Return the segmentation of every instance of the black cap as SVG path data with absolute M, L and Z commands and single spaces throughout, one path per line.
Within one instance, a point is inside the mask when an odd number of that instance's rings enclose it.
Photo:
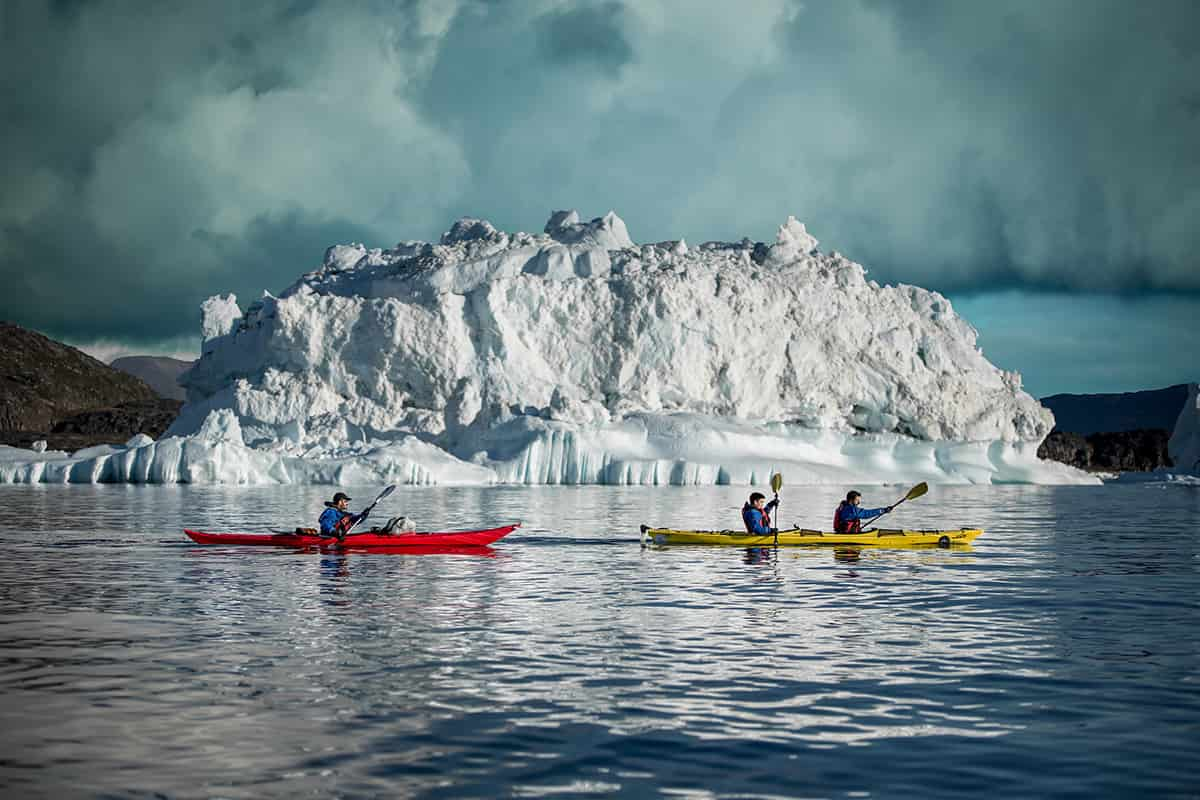
M 334 507 L 342 500 L 348 501 L 353 500 L 349 496 L 342 492 L 336 492 L 332 500 L 325 503 L 326 507 Z

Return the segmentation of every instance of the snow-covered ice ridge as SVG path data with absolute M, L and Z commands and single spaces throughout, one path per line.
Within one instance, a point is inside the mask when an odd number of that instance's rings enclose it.
M 773 243 L 635 244 L 614 212 L 583 223 L 575 211 L 553 214 L 542 234 L 504 233 L 482 219 L 461 219 L 436 243 L 406 241 L 389 250 L 342 244 L 328 249 L 322 265 L 276 296 L 267 293 L 243 312 L 232 295 L 212 297 L 203 304 L 202 357 L 182 379 L 189 401 L 163 440 L 77 455 L 0 452 L 0 480 L 481 483 L 762 484 L 777 470 L 791 483 L 970 482 L 1097 482 L 1082 472 L 1036 458 L 1036 447 L 1053 426 L 1052 414 L 1021 389 L 1020 375 L 993 367 L 976 347 L 976 332 L 940 294 L 913 286 L 879 286 L 860 265 L 835 252 L 824 255 L 804 226 L 789 216 Z

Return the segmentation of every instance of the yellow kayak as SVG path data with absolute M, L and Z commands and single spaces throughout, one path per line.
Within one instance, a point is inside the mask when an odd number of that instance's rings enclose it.
M 875 529 L 860 533 L 839 533 L 802 529 L 779 530 L 778 535 L 747 534 L 743 531 L 688 531 L 650 527 L 642 525 L 642 545 L 720 545 L 742 547 L 787 546 L 862 546 L 896 548 L 931 546 L 946 547 L 969 544 L 984 532 L 980 529 L 930 530 Z

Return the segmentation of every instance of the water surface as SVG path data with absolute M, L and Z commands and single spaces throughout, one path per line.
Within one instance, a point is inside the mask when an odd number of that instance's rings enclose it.
M 895 522 L 920 527 L 981 526 L 987 531 L 970 550 L 834 551 L 827 549 L 639 548 L 640 522 L 702 528 L 735 526 L 746 489 L 665 487 L 401 488 L 380 512 L 413 514 L 424 528 L 489 527 L 521 519 L 525 526 L 481 555 L 348 554 L 192 545 L 181 528 L 248 531 L 313 524 L 330 487 L 236 487 L 0 486 L 0 792 L 6 797 L 914 797 L 1197 797 L 1200 787 L 1200 490 L 1175 487 L 940 487 L 896 511 Z M 832 488 L 785 487 L 781 520 L 826 529 L 838 496 Z M 893 503 L 908 487 L 869 487 L 868 505 Z M 379 487 L 343 487 L 365 502 Z

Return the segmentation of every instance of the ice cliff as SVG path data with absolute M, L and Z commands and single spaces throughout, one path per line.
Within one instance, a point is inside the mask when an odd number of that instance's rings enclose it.
M 503 232 L 484 220 L 461 219 L 437 243 L 404 242 L 389 251 L 344 244 L 329 248 L 321 265 L 276 296 L 267 293 L 243 311 L 231 294 L 202 304 L 202 357 L 181 379 L 189 400 L 162 442 L 135 441 L 112 452 L 67 454 L 0 453 L 0 480 L 229 481 L 233 482 L 389 480 L 447 483 L 763 483 L 771 471 L 784 471 L 790 483 L 941 482 L 1094 482 L 1072 468 L 1036 459 L 1036 447 L 1053 426 L 1052 415 L 1021 389 L 1020 376 L 989 364 L 976 345 L 976 333 L 942 295 L 913 286 L 879 286 L 861 266 L 837 253 L 824 254 L 802 224 L 789 217 L 773 242 L 635 244 L 615 213 L 584 223 L 574 211 L 554 213 L 541 234 Z
M 1181 410 L 1171 437 L 1168 443 L 1168 451 L 1175 466 L 1175 471 L 1200 476 L 1200 384 L 1192 383 L 1188 386 L 1188 398 Z

